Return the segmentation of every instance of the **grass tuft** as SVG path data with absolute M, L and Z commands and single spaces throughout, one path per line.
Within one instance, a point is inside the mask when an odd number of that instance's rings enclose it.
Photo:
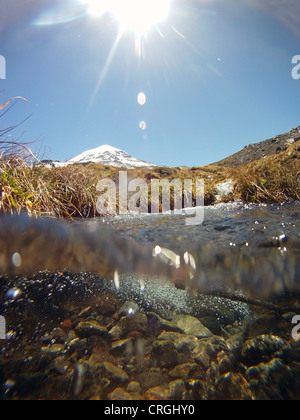
M 62 168 L 47 168 L 43 166 L 29 166 L 23 158 L 11 156 L 8 160 L 0 160 L 0 213 L 8 213 L 19 214 L 23 211 L 36 216 L 45 215 L 63 218 L 72 219 L 76 217 L 89 218 L 97 216 L 96 204 L 100 193 L 96 191 L 97 183 L 102 179 L 108 178 L 118 183 L 120 169 L 98 164 L 80 165 L 72 165 Z M 138 178 L 146 180 L 151 192 L 151 179 L 167 179 L 171 181 L 175 179 L 192 179 L 195 183 L 196 179 L 205 179 L 205 205 L 210 205 L 216 203 L 216 184 L 230 180 L 233 180 L 235 187 L 234 193 L 225 200 L 234 200 L 241 199 L 246 203 L 280 203 L 300 200 L 300 148 L 294 145 L 286 151 L 252 163 L 234 168 L 227 168 L 219 164 L 212 165 L 201 168 L 150 168 L 128 170 L 128 179 L 134 179 Z M 196 204 L 196 194 L 194 190 L 193 195 L 193 204 Z M 151 196 L 149 192 L 149 210 L 151 207 Z M 171 195 L 171 202 L 175 198 Z
M 273 155 L 261 160 L 240 167 L 228 169 L 227 176 L 235 180 L 235 197 L 241 199 L 246 203 L 279 203 L 290 202 L 300 200 L 300 147 L 295 145 L 290 147 L 287 151 L 283 152 L 278 155 Z

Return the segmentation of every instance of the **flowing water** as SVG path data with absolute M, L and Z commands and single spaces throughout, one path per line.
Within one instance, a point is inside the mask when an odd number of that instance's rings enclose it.
M 0 394 L 2 399 L 127 399 L 143 400 L 256 399 L 298 399 L 300 386 L 300 304 L 299 300 L 300 254 L 300 203 L 266 206 L 246 206 L 236 203 L 206 207 L 203 226 L 186 226 L 186 216 L 173 214 L 147 215 L 130 214 L 84 222 L 64 223 L 47 219 L 34 220 L 24 217 L 0 219 L 0 332 L 1 338 L 0 363 Z

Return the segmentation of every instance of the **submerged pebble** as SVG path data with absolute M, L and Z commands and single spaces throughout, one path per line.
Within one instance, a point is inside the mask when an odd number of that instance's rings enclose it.
M 300 399 L 300 341 L 292 338 L 292 321 L 296 313 L 299 299 L 297 293 L 281 295 L 283 277 L 286 289 L 291 291 L 299 278 L 299 246 L 295 233 L 297 219 L 289 213 L 288 205 L 280 215 L 276 208 L 261 208 L 256 206 L 249 210 L 256 217 L 248 219 L 245 209 L 236 208 L 231 215 L 225 208 L 207 211 L 216 214 L 207 219 L 202 229 L 189 231 L 188 238 L 191 244 L 183 250 L 191 253 L 193 247 L 209 238 L 215 242 L 213 247 L 198 247 L 199 254 L 193 253 L 199 267 L 204 268 L 200 276 L 194 278 L 191 286 L 201 287 L 210 283 L 212 275 L 214 285 L 223 284 L 225 279 L 238 288 L 246 286 L 255 295 L 272 297 L 272 291 L 276 298 L 274 302 L 280 310 L 238 301 L 238 295 L 246 301 L 248 295 L 235 289 L 232 298 L 199 294 L 177 289 L 172 282 L 154 275 L 120 274 L 118 290 L 111 278 L 105 279 L 88 273 L 54 272 L 41 272 L 29 277 L 0 277 L 0 294 L 4 299 L 0 314 L 6 319 L 8 340 L 1 342 L 0 359 L 0 399 L 44 399 L 147 400 L 160 399 L 171 400 L 232 399 Z M 178 223 L 172 218 L 162 222 L 163 229 L 170 223 L 162 248 L 171 249 L 178 231 Z M 143 220 L 135 234 L 158 245 L 159 234 Z M 133 230 L 126 225 L 125 236 L 131 236 Z M 247 237 L 246 228 L 249 224 L 253 233 Z M 269 223 L 269 217 L 274 213 L 275 222 Z M 27 263 L 22 252 L 22 265 Z M 268 255 L 265 260 L 259 258 Z
M 98 324 L 96 321 L 84 321 L 79 323 L 75 329 L 75 331 L 80 338 L 88 338 L 92 336 L 106 337 L 108 333 L 107 329 Z
M 45 347 L 41 347 L 43 348 L 41 349 L 43 353 L 55 356 L 63 355 L 67 353 L 67 351 L 64 345 L 59 344 L 55 344 L 50 346 Z
M 207 328 L 197 319 L 191 316 L 187 315 L 177 315 L 173 320 L 173 321 L 183 333 L 194 336 L 198 338 L 203 338 L 210 337 L 213 335 L 211 331 Z
M 132 301 L 124 304 L 120 301 L 114 303 L 120 316 L 115 317 L 112 310 L 108 316 L 99 315 L 99 310 L 85 306 L 86 302 L 81 302 L 82 310 L 74 309 L 74 299 L 70 299 L 69 304 L 53 326 L 52 318 L 42 326 L 47 330 L 41 337 L 37 330 L 31 337 L 31 346 L 24 335 L 16 338 L 10 346 L 11 358 L 1 362 L 7 374 L 6 382 L 3 383 L 3 392 L 6 399 L 22 396 L 29 398 L 105 399 L 109 400 L 156 399 L 260 399 L 265 392 L 267 397 L 273 398 L 283 392 L 284 384 L 288 382 L 291 390 L 288 396 L 296 395 L 296 389 L 300 382 L 300 369 L 292 374 L 286 361 L 298 363 L 299 359 L 296 343 L 291 344 L 283 337 L 286 333 L 287 322 L 281 323 L 280 317 L 275 318 L 273 327 L 279 335 L 265 334 L 250 338 L 249 333 L 260 329 L 252 323 L 250 329 L 247 322 L 230 326 L 234 334 L 228 338 L 228 332 L 223 337 L 215 335 L 196 318 L 190 315 L 168 313 L 169 320 L 154 312 L 144 312 L 141 307 L 133 314 L 124 315 L 123 308 L 132 306 Z M 18 349 L 21 342 L 26 346 L 26 364 L 18 354 Z M 64 319 L 71 319 L 67 331 L 61 328 Z M 270 381 L 280 387 L 276 392 L 268 388 Z M 65 389 L 64 393 L 60 393 L 54 384 L 59 384 Z M 38 319 L 39 314 L 34 312 L 33 304 L 31 319 Z M 32 346 L 35 342 L 37 346 L 36 350 Z M 282 336 L 278 333 L 282 330 Z
M 118 383 L 125 383 L 129 382 L 129 377 L 127 373 L 122 369 L 120 367 L 116 366 L 110 362 L 105 362 L 99 367 L 102 371 L 103 376 L 107 377 Z
M 284 348 L 289 346 L 287 341 L 277 336 L 271 335 L 262 335 L 253 339 L 246 341 L 242 349 L 241 355 L 243 359 L 248 366 L 258 363 L 262 360 L 270 360 L 274 354 L 278 352 Z

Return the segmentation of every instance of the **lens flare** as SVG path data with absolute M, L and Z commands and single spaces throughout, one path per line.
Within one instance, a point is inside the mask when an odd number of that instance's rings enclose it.
M 137 99 L 138 103 L 140 106 L 144 106 L 145 105 L 147 101 L 147 98 L 145 94 L 146 93 L 140 92 Z
M 148 41 L 147 34 L 151 27 L 156 28 L 158 34 L 163 37 L 162 33 L 158 25 L 168 19 L 171 10 L 172 0 L 78 0 L 83 4 L 86 11 L 91 17 L 98 18 L 100 23 L 100 18 L 109 15 L 113 16 L 118 22 L 118 32 L 107 58 L 101 71 L 90 101 L 89 108 L 92 106 L 101 86 L 109 71 L 121 41 L 128 31 L 132 32 L 134 40 L 134 50 L 135 54 L 140 61 L 145 57 L 145 43 Z M 138 104 L 143 107 L 147 101 L 147 97 L 142 91 L 138 96 Z
M 147 127 L 147 125 L 145 121 L 141 121 L 139 124 L 140 129 L 143 131 L 145 131 Z

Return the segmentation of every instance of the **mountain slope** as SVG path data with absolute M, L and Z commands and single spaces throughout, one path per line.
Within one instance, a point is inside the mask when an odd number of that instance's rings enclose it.
M 263 159 L 269 156 L 278 154 L 286 150 L 295 143 L 300 141 L 300 126 L 296 128 L 289 131 L 291 132 L 283 134 L 277 136 L 259 143 L 252 144 L 247 146 L 242 150 L 216 163 L 224 166 L 231 167 L 235 167 L 241 165 L 247 164 L 258 160 Z
M 77 156 L 69 160 L 66 164 L 77 164 L 96 163 L 100 163 L 104 165 L 130 169 L 136 168 L 151 167 L 157 166 L 149 162 L 139 160 L 135 158 L 129 154 L 121 150 L 108 145 L 104 145 L 94 149 L 88 150 Z

